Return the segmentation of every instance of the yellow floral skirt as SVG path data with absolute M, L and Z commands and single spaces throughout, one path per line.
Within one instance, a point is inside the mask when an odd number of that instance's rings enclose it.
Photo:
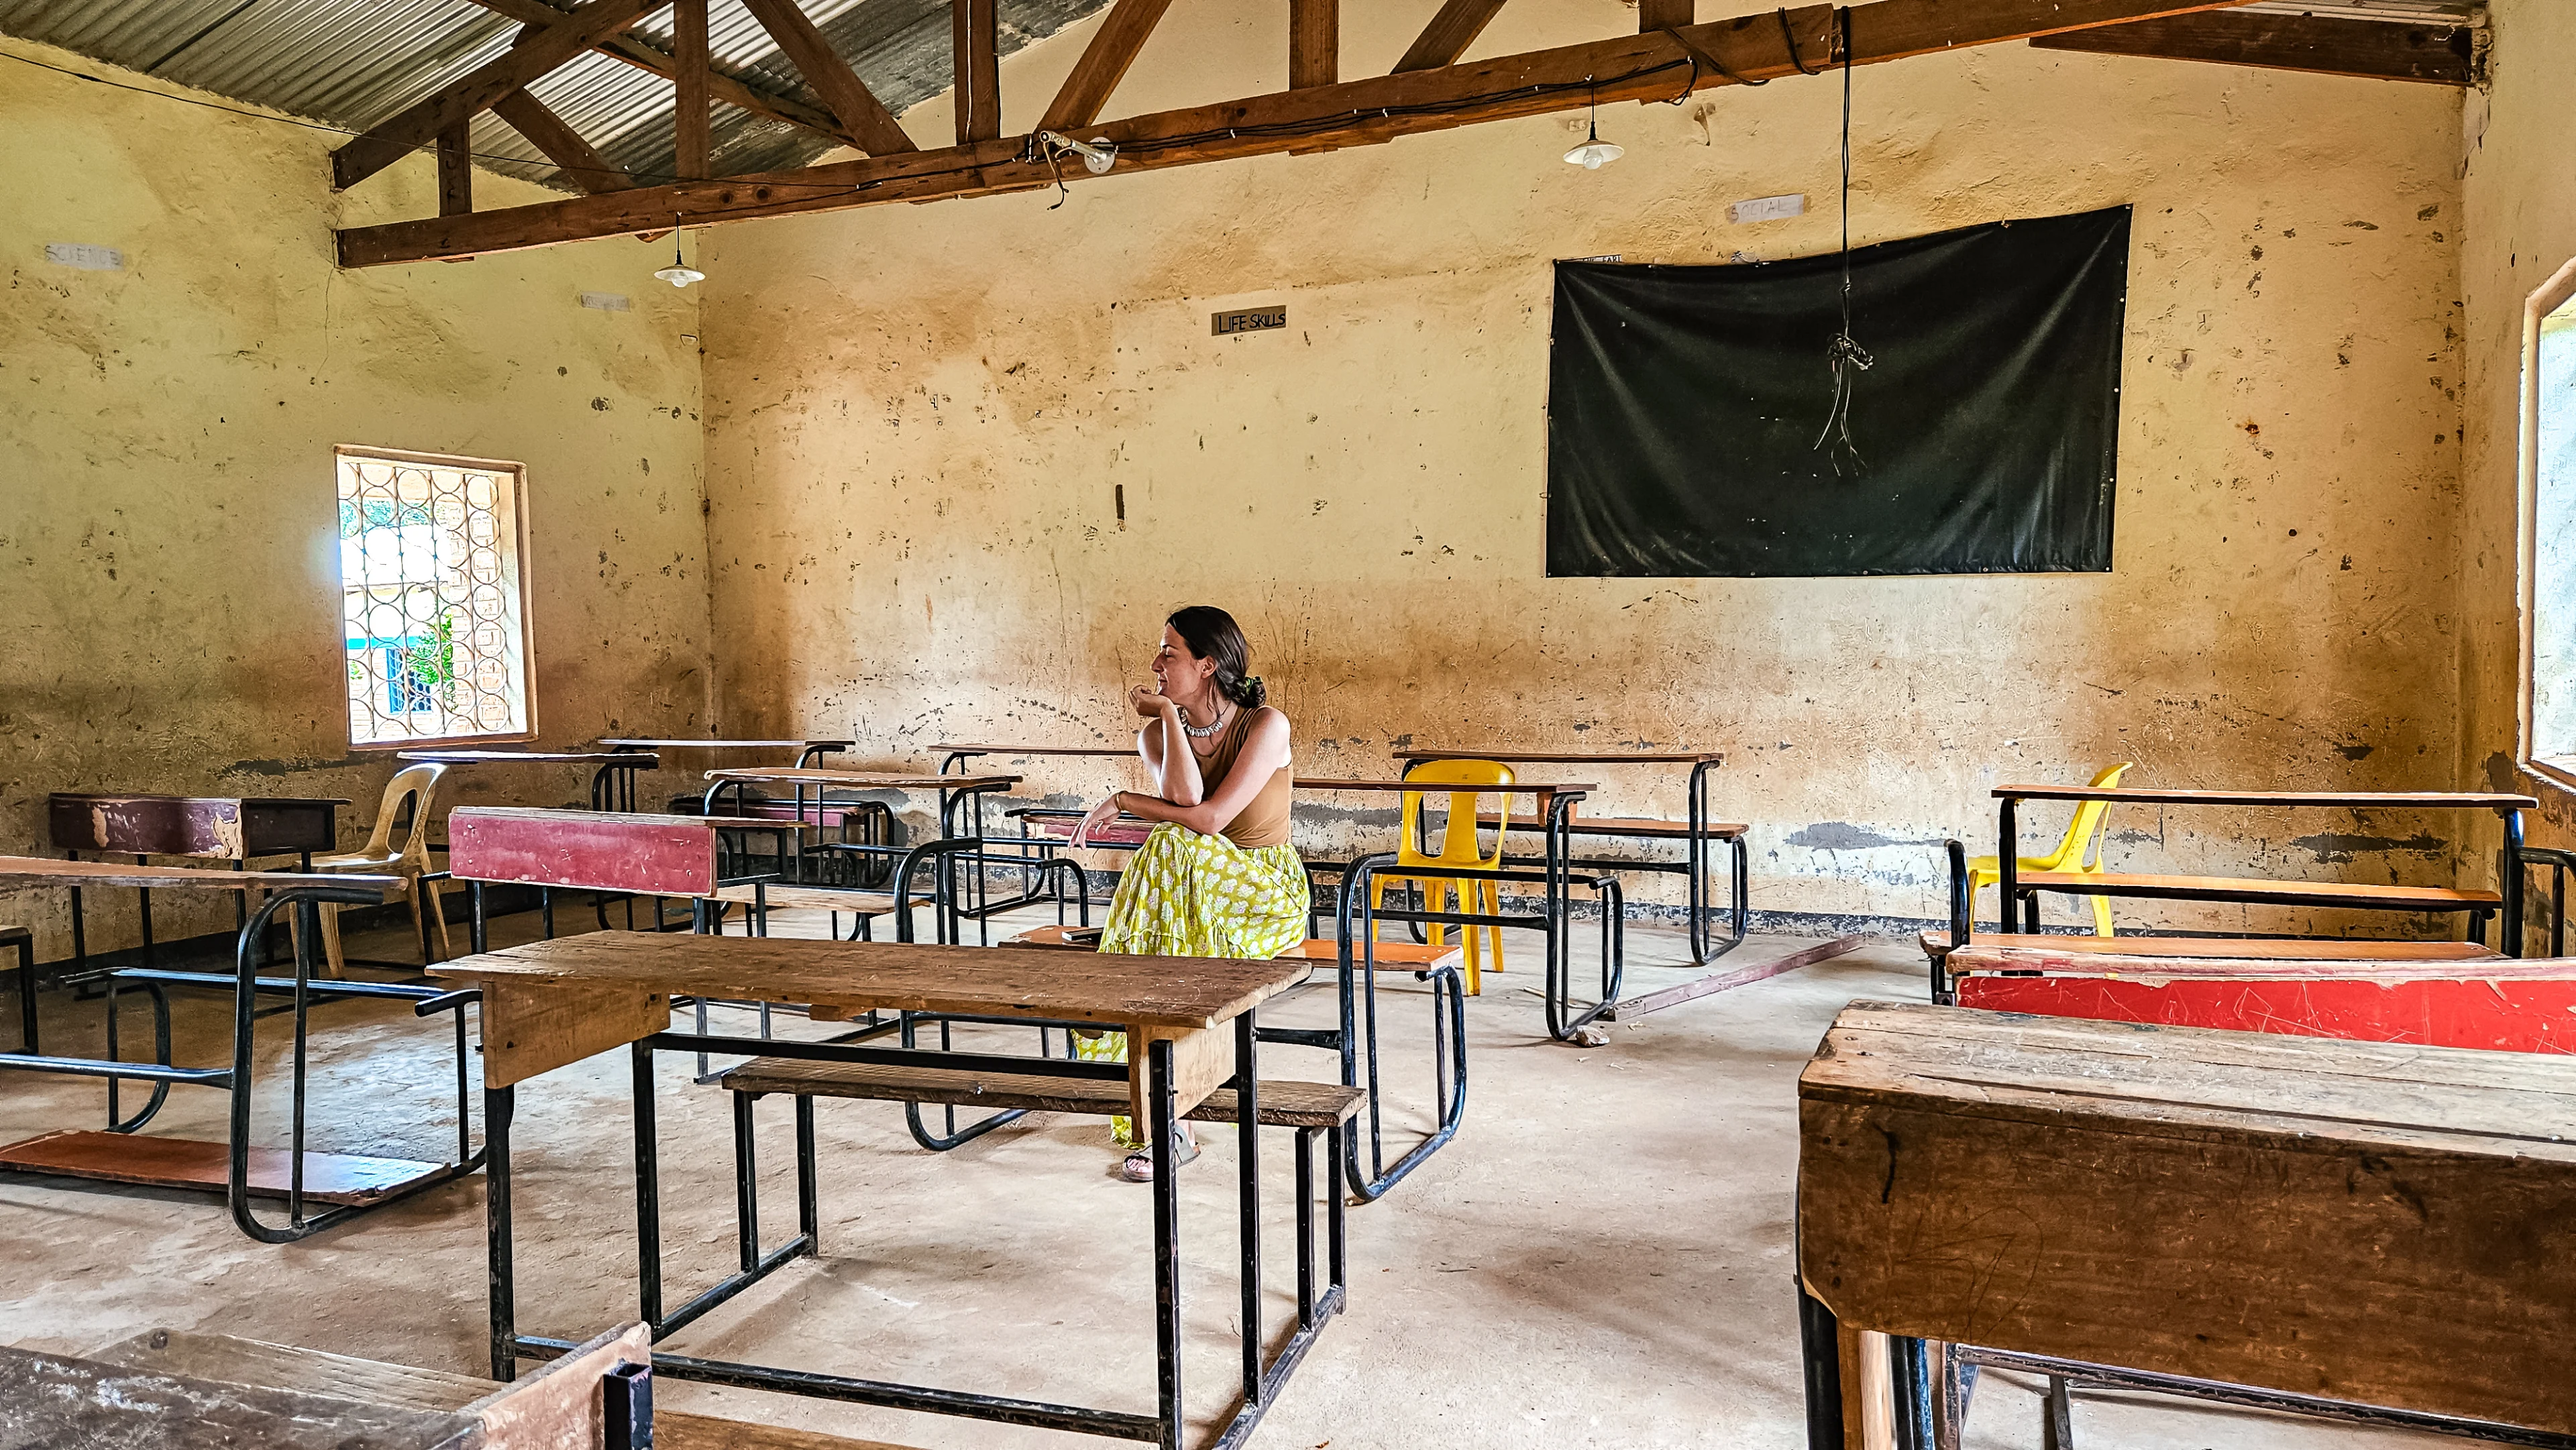
M 1176 824 L 1157 824 L 1124 871 L 1110 907 L 1099 951 L 1128 954 L 1268 959 L 1305 939 L 1310 903 L 1309 884 L 1301 860 L 1288 843 L 1246 850 L 1221 835 L 1203 835 Z M 1110 1032 L 1074 1040 L 1077 1054 L 1087 1061 L 1126 1062 L 1126 1034 Z M 1141 1144 L 1129 1119 L 1118 1116 L 1111 1124 L 1120 1147 L 1135 1148 Z

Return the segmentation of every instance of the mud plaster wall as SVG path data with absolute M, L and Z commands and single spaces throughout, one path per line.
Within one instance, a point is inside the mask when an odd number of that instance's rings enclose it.
M 418 157 L 340 198 L 327 191 L 328 134 L 113 89 L 0 60 L 0 124 L 12 157 L 0 174 L 0 242 L 9 288 L 0 321 L 0 851 L 46 852 L 45 794 L 66 789 L 344 796 L 343 843 L 357 845 L 394 761 L 348 749 L 339 646 L 332 445 L 350 442 L 525 461 L 539 725 L 550 743 L 623 730 L 703 730 L 706 633 L 695 298 L 651 281 L 658 251 L 627 240 L 400 269 L 342 273 L 332 263 L 331 226 L 435 212 L 432 162 Z M 458 775 L 456 798 L 559 802 L 579 794 L 583 776 Z M 0 896 L 0 919 L 37 927 L 46 960 L 70 952 L 62 892 Z M 162 937 L 231 925 L 230 904 L 158 897 L 154 915 Z M 90 944 L 111 949 L 134 941 L 131 896 L 91 893 Z M 52 241 L 100 243 L 126 251 L 124 271 L 77 271 L 45 262 Z M 163 89 L 60 51 L 5 41 L 8 52 Z M 537 190 L 478 171 L 476 185 L 492 203 L 539 199 Z M 631 313 L 582 309 L 584 289 L 630 294 Z
M 2464 600 L 2461 663 L 2463 772 L 2501 787 L 2534 791 L 2545 808 L 2529 835 L 2540 844 L 2576 845 L 2576 794 L 2515 768 L 2520 755 L 2518 465 L 2524 301 L 2576 253 L 2576 177 L 2571 177 L 2565 142 L 2568 76 L 2576 73 L 2576 9 L 2550 0 L 2501 0 L 2489 7 L 2494 34 L 2491 88 L 2466 97 L 2462 138 L 2466 235 L 2461 265 L 2466 321 L 2467 442 L 2461 540 Z
M 888 208 L 714 231 L 706 383 L 718 692 L 727 728 L 854 729 L 872 758 L 920 760 L 939 739 L 1109 740 L 1165 610 L 1208 599 L 1239 614 L 1312 773 L 1379 773 L 1396 741 L 1721 748 L 1720 816 L 1753 821 L 1758 904 L 1819 912 L 1934 914 L 1942 836 L 1992 849 L 1990 786 L 2136 760 L 2139 783 L 2441 788 L 2457 783 L 2458 93 L 2444 89 L 1997 46 L 1859 72 L 1852 233 L 1860 243 L 2004 217 L 2136 205 L 2115 573 L 2108 576 L 1609 582 L 1541 578 L 1544 382 L 1551 258 L 1604 254 L 1681 263 L 1816 253 L 1832 246 L 1835 86 L 1816 79 L 1601 113 L 1628 158 L 1590 175 L 1555 159 L 1581 132 L 1581 117 L 1496 124 L 1317 157 L 1267 159 L 1077 185 L 1072 194 Z M 2116 813 L 2111 859 L 2125 867 L 2450 880 L 2458 820 Z M 1278 6 L 1176 6 L 1109 108 L 1112 115 L 1278 87 L 1283 80 Z M 1507 9 L 1474 53 L 1500 53 L 1634 26 L 1632 11 L 1607 3 Z M 1345 74 L 1386 69 L 1432 5 L 1346 8 Z M 1004 129 L 1025 127 L 1080 49 L 1086 24 L 1006 67 Z M 1117 768 L 1037 761 L 1027 794 L 1074 800 L 1123 781 Z M 1680 812 L 1678 776 L 1612 775 L 1600 810 Z M 1285 302 L 1286 333 L 1216 340 L 1211 310 Z M 1803 219 L 1728 226 L 1728 200 L 1806 192 Z M 1334 845 L 1333 810 L 1310 810 L 1308 842 Z M 906 118 L 924 136 L 949 124 L 929 106 Z

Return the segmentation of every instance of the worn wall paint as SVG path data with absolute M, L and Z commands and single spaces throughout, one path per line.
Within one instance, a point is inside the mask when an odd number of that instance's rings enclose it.
M 331 227 L 434 212 L 433 163 L 424 155 L 343 197 L 327 191 L 329 133 L 170 100 L 197 95 L 14 40 L 0 50 L 146 87 L 141 95 L 0 59 L 0 132 L 11 139 L 0 181 L 0 247 L 9 285 L 0 330 L 0 851 L 45 852 L 44 796 L 61 789 L 349 796 L 345 836 L 371 822 L 391 760 L 349 752 L 339 676 L 332 445 L 345 442 L 523 460 L 527 465 L 539 721 L 547 741 L 585 740 L 613 728 L 704 729 L 706 623 L 695 304 L 648 276 L 668 252 L 621 240 L 451 264 L 343 274 L 332 264 Z M 0 895 L 0 919 L 38 927 L 47 960 L 69 953 L 62 892 Z M 458 799 L 570 800 L 580 776 L 462 777 Z M 92 945 L 130 944 L 135 912 L 123 893 L 91 893 Z M 163 895 L 155 915 L 162 936 L 230 924 L 228 904 L 187 904 Z M 53 241 L 101 243 L 126 251 L 124 271 L 76 271 L 44 260 Z M 488 202 L 534 201 L 550 194 L 478 172 Z M 581 290 L 628 293 L 631 312 L 582 309 Z
M 1988 786 L 2135 759 L 2140 783 L 2446 787 L 2456 771 L 2458 96 L 2446 89 L 1996 46 L 1858 72 L 1852 236 L 1860 243 L 2004 217 L 2136 205 L 2115 574 L 2096 576 L 1793 580 L 1548 581 L 1541 577 L 1544 381 L 1551 257 L 1701 262 L 1814 253 L 1833 246 L 1836 84 L 1818 78 L 1601 113 L 1628 159 L 1592 174 L 1559 162 L 1582 117 L 1493 124 L 1319 157 L 1266 159 L 1078 185 L 1073 193 L 882 209 L 719 230 L 710 240 L 708 473 L 719 697 L 730 727 L 852 728 L 875 758 L 918 760 L 940 738 L 1108 739 L 1164 610 L 1210 599 L 1241 616 L 1312 772 L 1377 772 L 1392 741 L 1722 748 L 1721 815 L 1754 821 L 1759 904 L 1790 909 L 1932 915 L 1942 836 L 1992 842 Z M 2112 858 L 2127 866 L 2450 879 L 2457 819 L 2346 820 L 2119 812 Z M 1275 6 L 1176 6 L 1111 105 L 1113 115 L 1277 87 L 1284 62 Z M 1622 5 L 1507 8 L 1479 55 L 1632 27 Z M 1385 69 L 1432 5 L 1347 8 L 1346 74 Z M 1086 23 L 1007 66 L 1005 129 L 1027 125 L 1089 33 Z M 1678 776 L 1609 776 L 1606 809 L 1680 810 Z M 1209 311 L 1285 302 L 1286 332 L 1211 338 Z M 1811 198 L 1804 218 L 1730 226 L 1728 201 L 1792 191 Z M 1116 773 L 1040 762 L 1029 793 L 1091 794 Z
M 2461 772 L 2469 778 L 2536 792 L 2544 811 L 2529 833 L 2534 843 L 2576 845 L 2576 793 L 2517 769 L 2520 722 L 2519 436 L 2525 300 L 2576 253 L 2576 181 L 2570 180 L 2565 143 L 2567 77 L 2576 71 L 2576 9 L 2552 0 L 2497 0 L 2488 8 L 2494 35 L 2490 88 L 2465 96 L 2461 162 L 2466 232 L 2461 265 L 2466 320 L 2464 497 L 2462 509 Z

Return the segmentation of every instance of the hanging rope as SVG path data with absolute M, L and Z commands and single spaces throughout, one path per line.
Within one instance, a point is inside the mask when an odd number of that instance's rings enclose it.
M 1849 208 L 1851 165 L 1851 81 L 1852 55 L 1849 8 L 1837 9 L 1837 37 L 1843 73 L 1841 156 L 1841 329 L 1829 344 L 1829 363 L 1833 382 L 1830 414 L 1813 448 L 1826 450 L 1838 479 L 1865 472 L 1867 465 L 1851 437 L 1849 425 L 1854 375 L 1871 367 L 1875 359 L 1852 337 Z

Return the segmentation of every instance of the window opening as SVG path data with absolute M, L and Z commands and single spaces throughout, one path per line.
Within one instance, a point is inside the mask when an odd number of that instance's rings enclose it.
M 532 736 L 521 560 L 523 471 L 518 464 L 344 448 L 338 451 L 338 547 L 350 736 L 354 747 Z

